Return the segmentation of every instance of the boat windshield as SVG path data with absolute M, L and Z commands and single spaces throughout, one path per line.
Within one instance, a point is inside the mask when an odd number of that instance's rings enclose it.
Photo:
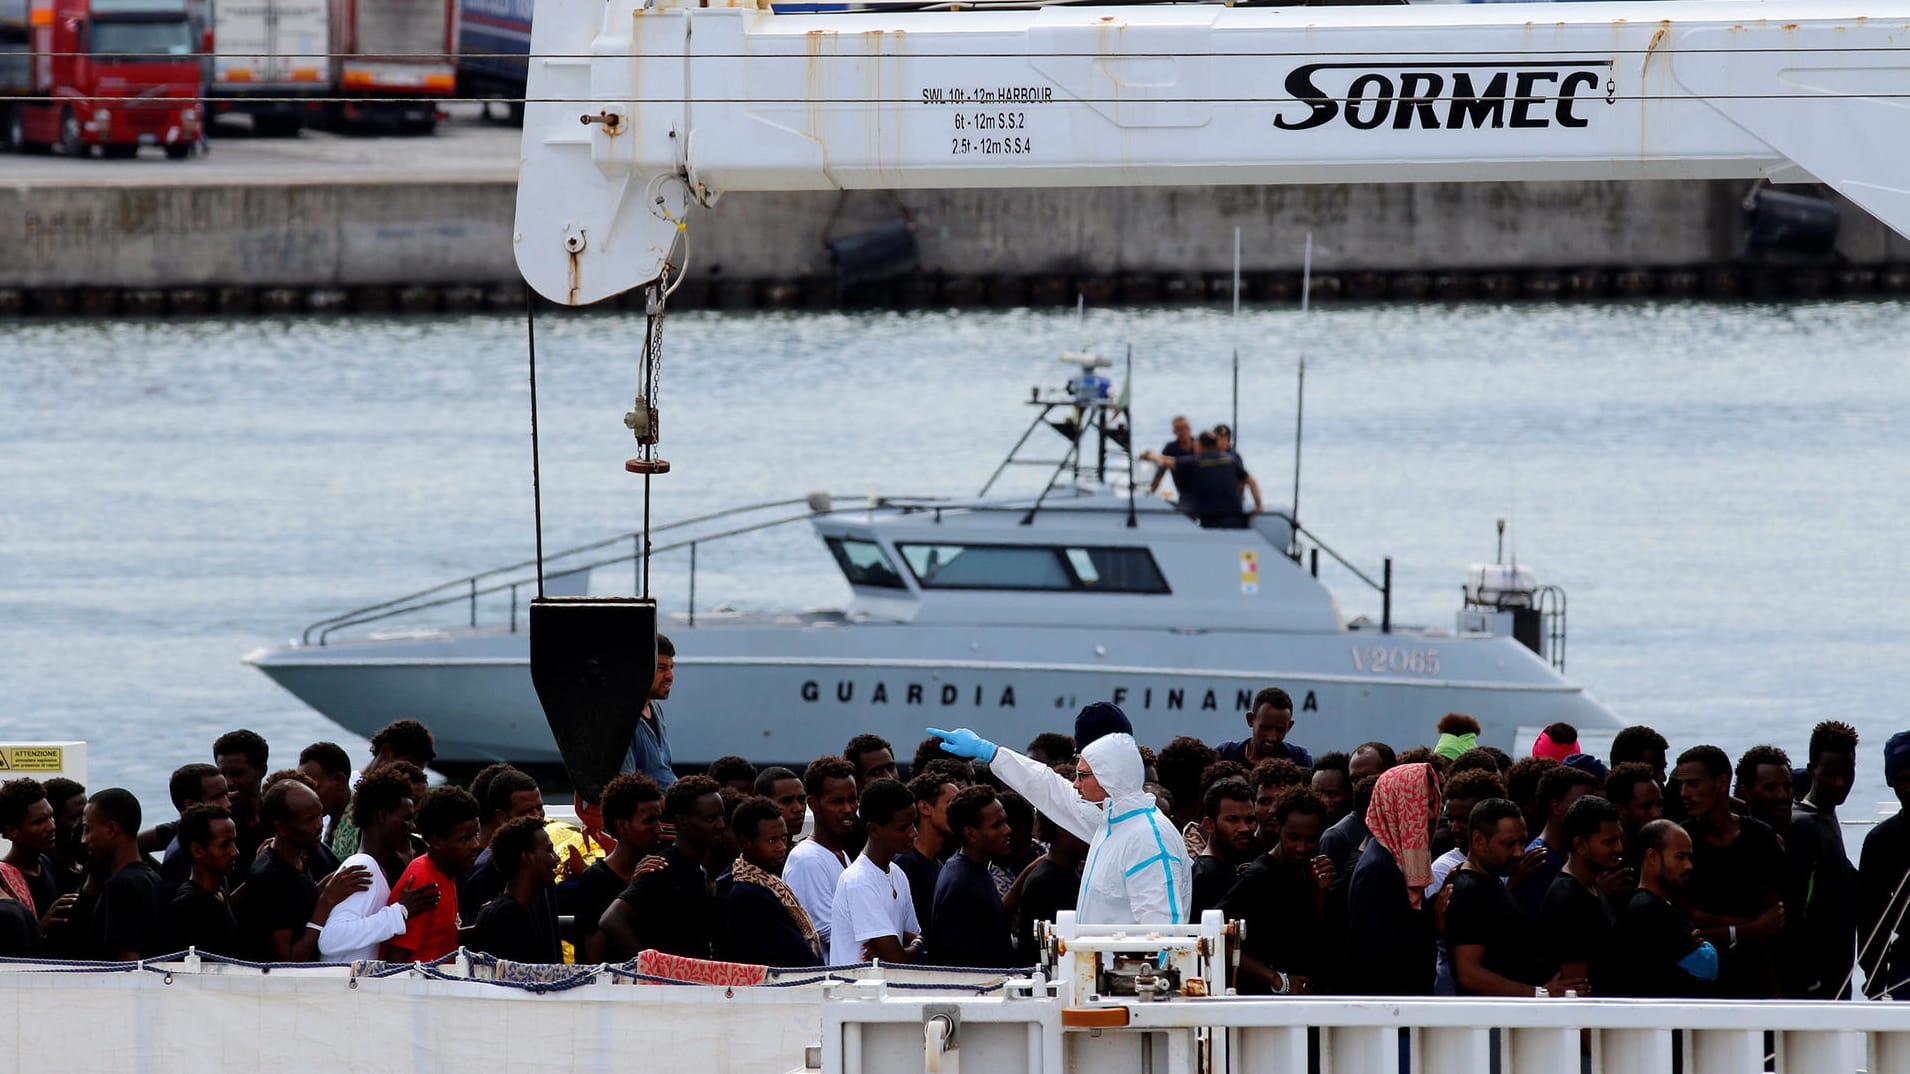
M 1143 548 L 1113 547 L 1016 545 L 971 545 L 937 543 L 900 545 L 900 553 L 924 589 L 997 589 L 1165 594 L 1170 591 L 1149 552 Z
M 879 545 L 871 541 L 848 538 L 829 538 L 825 541 L 840 568 L 851 585 L 902 589 L 906 587 L 890 559 Z

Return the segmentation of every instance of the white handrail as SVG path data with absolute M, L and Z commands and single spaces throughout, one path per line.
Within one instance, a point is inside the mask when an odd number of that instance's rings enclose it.
M 1779 1074 L 1910 1074 L 1910 1012 L 1895 1004 L 1611 999 L 1217 998 L 1091 1004 L 1102 1015 L 1124 1009 L 1126 1025 L 1061 1030 L 1059 1071 L 1148 1069 L 1160 1074 L 1282 1074 L 1313 1069 L 1324 1074 L 1562 1074 L 1757 1074 L 1768 1067 Z M 862 1055 L 877 1054 L 883 1026 L 907 1031 L 920 1046 L 919 1001 L 906 996 L 845 1002 L 833 996 L 825 1000 L 825 1024 L 858 1025 Z M 976 1001 L 994 1019 L 1050 1026 L 1062 999 L 1033 997 Z M 1048 1071 L 1048 1065 L 1017 1062 L 1020 1052 L 989 1055 L 985 1039 L 968 1043 L 970 1063 L 988 1071 Z M 825 1074 L 875 1074 L 872 1068 L 825 1048 Z M 1062 1024 L 1092 1025 L 1073 1007 L 1060 1013 Z M 966 1020 L 970 1000 L 956 1002 Z

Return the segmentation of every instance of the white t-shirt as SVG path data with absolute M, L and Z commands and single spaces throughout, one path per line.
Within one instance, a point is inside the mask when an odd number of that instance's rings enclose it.
M 831 930 L 831 909 L 837 882 L 845 868 L 843 860 L 812 838 L 796 844 L 789 853 L 781 875 L 808 915 L 820 938 L 827 944 Z
M 1434 861 L 1431 867 L 1432 880 L 1424 892 L 1424 897 L 1429 898 L 1437 894 L 1442 887 L 1452 871 L 1465 862 L 1467 856 L 1465 850 L 1455 847 Z
M 834 919 L 830 942 L 830 965 L 840 965 L 865 961 L 861 948 L 866 941 L 884 936 L 895 936 L 899 943 L 905 936 L 920 933 L 907 875 L 892 863 L 885 871 L 874 866 L 865 855 L 856 859 L 838 878 L 833 897 Z

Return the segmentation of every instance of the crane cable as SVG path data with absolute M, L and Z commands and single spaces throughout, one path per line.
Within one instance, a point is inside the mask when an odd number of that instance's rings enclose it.
M 1852 986 L 1858 969 L 1864 967 L 1865 959 L 1874 952 L 1875 965 L 1881 970 L 1885 964 L 1885 959 L 1891 938 L 1901 928 L 1906 915 L 1910 913 L 1910 901 L 1902 898 L 1906 885 L 1910 883 L 1910 868 L 1906 870 L 1893 891 L 1885 909 L 1857 949 L 1857 958 L 1835 994 L 1840 996 Z M 1885 996 L 1910 982 L 1904 982 L 1885 990 Z M 1872 984 L 1867 977 L 1866 986 Z M 1881 949 L 1877 948 L 1878 943 L 1884 945 Z M 1894 908 L 1894 918 L 1891 913 Z
M 537 387 L 535 357 L 535 307 L 537 299 L 535 292 L 526 288 L 527 344 L 529 367 L 530 427 L 532 456 L 532 473 L 537 585 L 537 597 L 542 600 L 545 596 L 544 553 L 541 508 L 541 477 L 538 426 Z
M 670 462 L 657 456 L 656 447 L 660 440 L 660 393 L 664 326 L 667 300 L 681 285 L 688 262 L 687 222 L 670 211 L 662 197 L 653 199 L 657 214 L 672 223 L 675 228 L 671 244 L 664 252 L 661 271 L 646 287 L 644 340 L 640 353 L 639 390 L 631 410 L 624 416 L 624 425 L 631 430 L 638 444 L 637 456 L 626 461 L 625 470 L 643 478 L 642 509 L 642 542 L 640 550 L 639 596 L 646 598 L 650 596 L 651 516 L 652 477 L 670 472 Z M 682 249 L 681 263 L 671 261 L 680 244 Z

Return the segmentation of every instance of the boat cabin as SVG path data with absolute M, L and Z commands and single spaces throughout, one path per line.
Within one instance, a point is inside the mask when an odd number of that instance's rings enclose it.
M 1094 487 L 1056 489 L 1040 502 L 968 501 L 891 502 L 886 511 L 818 517 L 813 524 L 853 590 L 852 620 L 924 623 L 1099 625 L 1142 629 L 1306 631 L 1343 630 L 1340 614 L 1329 592 L 1288 556 L 1293 527 L 1282 513 L 1262 514 L 1250 529 L 1209 530 L 1158 499 L 1136 503 L 1131 514 L 1125 492 Z

